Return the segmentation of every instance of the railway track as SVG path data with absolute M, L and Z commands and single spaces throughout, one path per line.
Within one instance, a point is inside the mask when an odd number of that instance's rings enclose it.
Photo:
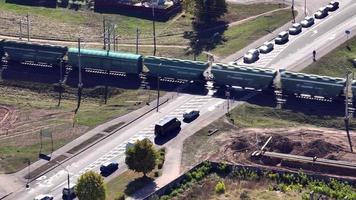
M 286 154 L 282 153 L 270 152 L 266 151 L 266 152 L 257 151 L 259 152 L 255 152 L 251 155 L 255 156 L 259 156 L 258 155 L 272 158 L 276 158 L 289 161 L 294 161 L 303 163 L 316 165 L 320 166 L 333 167 L 333 168 L 346 169 L 351 170 L 356 172 L 356 163 L 349 162 L 345 161 L 333 160 L 321 158 L 313 157 L 309 157 L 297 155 Z

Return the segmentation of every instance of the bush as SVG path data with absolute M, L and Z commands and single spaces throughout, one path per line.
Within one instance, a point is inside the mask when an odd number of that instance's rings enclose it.
M 167 195 L 164 195 L 160 197 L 160 200 L 169 200 L 171 198 Z
M 221 194 L 225 193 L 225 184 L 223 182 L 219 181 L 216 185 L 215 187 L 215 191 L 217 194 Z
M 159 171 L 155 171 L 154 174 L 155 177 L 159 177 L 160 173 L 159 175 Z

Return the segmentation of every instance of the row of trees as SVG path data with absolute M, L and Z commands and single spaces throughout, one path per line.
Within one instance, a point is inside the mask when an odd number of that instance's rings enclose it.
M 134 145 L 126 150 L 126 157 L 125 162 L 129 169 L 138 172 L 142 173 L 146 177 L 148 173 L 152 171 L 156 167 L 157 153 L 151 141 L 147 139 L 137 141 Z M 106 196 L 106 189 L 103 177 L 98 173 L 90 171 L 81 175 L 77 182 L 76 189 L 76 194 L 79 200 L 105 200 Z

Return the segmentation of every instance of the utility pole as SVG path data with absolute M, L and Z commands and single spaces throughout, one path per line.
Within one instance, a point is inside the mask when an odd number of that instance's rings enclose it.
M 104 43 L 103 49 L 106 50 L 106 20 L 104 16 L 103 19 L 103 45 Z
M 153 29 L 153 41 L 154 49 L 153 54 L 155 57 L 156 53 L 156 40 L 155 25 L 155 4 L 153 4 L 153 0 L 151 1 L 152 3 L 152 13 Z
M 78 39 L 78 71 L 79 69 L 78 77 L 79 75 L 78 80 L 78 98 L 77 107 L 75 111 L 75 115 L 78 111 L 80 106 L 81 101 L 82 89 L 83 85 L 82 82 L 81 65 L 81 51 L 80 53 L 81 47 L 81 43 L 80 45 L 81 41 L 79 37 Z
M 30 41 L 30 22 L 29 15 L 27 12 L 27 33 L 28 41 Z
M 160 111 L 159 110 L 159 105 L 160 91 L 160 77 L 158 73 L 157 76 L 157 103 L 156 112 Z M 160 63 L 158 72 L 160 69 L 162 64 Z
M 344 119 L 345 123 L 345 127 L 348 139 L 348 140 L 350 147 L 350 151 L 353 152 L 352 143 L 352 142 L 349 131 L 349 118 L 350 120 L 348 104 L 349 104 L 349 90 L 350 74 L 352 73 L 348 72 L 347 75 L 346 79 L 346 83 L 345 100 L 345 117 Z
M 19 25 L 20 31 L 19 39 L 22 40 L 22 19 L 21 19 L 19 24 L 20 26 Z
M 113 27 L 113 50 L 116 51 L 116 24 L 114 24 Z
M 112 25 L 110 21 L 108 27 L 107 32 L 108 46 L 108 53 L 111 49 L 111 31 Z
M 138 54 L 138 46 L 139 36 L 139 32 L 140 34 L 138 27 L 136 30 L 136 54 Z
M 61 103 L 62 93 L 62 69 L 63 61 L 64 60 L 60 59 L 60 70 L 59 85 L 59 97 L 58 104 L 57 106 L 59 107 Z
M 294 0 L 292 0 L 292 5 L 291 9 L 292 9 L 293 23 L 295 23 L 295 19 L 294 8 Z

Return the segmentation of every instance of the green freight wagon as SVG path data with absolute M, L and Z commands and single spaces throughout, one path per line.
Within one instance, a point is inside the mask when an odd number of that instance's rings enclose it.
M 285 71 L 281 71 L 281 81 L 282 91 L 291 94 L 295 94 L 299 95 L 301 94 L 305 94 L 313 96 L 320 96 L 329 98 L 338 97 L 343 94 L 346 81 L 345 79 L 341 78 L 325 76 L 321 76 L 312 74 L 308 74 Z
M 185 60 L 170 58 L 150 56 L 144 56 L 144 65 L 148 70 L 148 76 L 157 77 L 161 77 L 181 79 L 188 80 L 198 80 L 202 79 L 204 71 L 209 67 L 208 63 L 204 62 Z
M 124 72 L 128 74 L 140 74 L 142 71 L 142 56 L 134 54 L 118 52 L 111 52 L 102 50 L 81 49 L 80 54 L 81 52 L 81 67 L 84 68 L 98 69 L 100 70 L 111 71 Z M 69 48 L 68 53 L 68 64 L 75 68 L 78 68 L 78 48 Z
M 27 61 L 37 63 L 58 64 L 61 58 L 62 60 L 68 49 L 68 48 L 64 46 L 45 44 L 34 43 L 22 41 L 15 41 L 5 40 L 3 43 L 3 48 L 7 55 L 7 60 L 12 61 L 19 62 L 23 62 Z
M 356 80 L 353 80 L 351 86 L 352 93 L 353 99 L 356 99 Z
M 213 74 L 215 83 L 221 85 L 238 86 L 244 88 L 253 88 L 257 90 L 269 88 L 273 83 L 273 81 L 277 73 L 277 71 L 273 69 L 267 68 L 260 68 L 244 66 L 234 65 L 230 65 L 218 63 L 214 63 L 211 69 L 211 73 Z

